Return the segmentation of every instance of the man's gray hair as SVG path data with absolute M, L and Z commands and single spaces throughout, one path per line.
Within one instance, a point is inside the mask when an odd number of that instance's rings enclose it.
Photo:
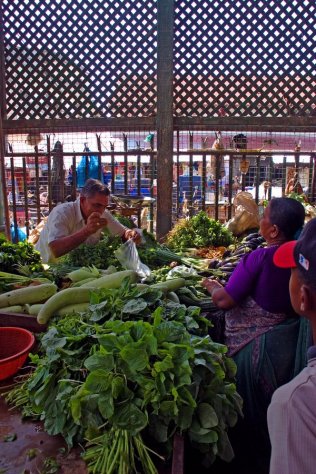
M 89 178 L 85 183 L 81 191 L 81 195 L 87 198 L 91 198 L 95 196 L 95 194 L 101 194 L 105 196 L 109 196 L 110 192 L 109 188 L 100 181 L 95 179 Z

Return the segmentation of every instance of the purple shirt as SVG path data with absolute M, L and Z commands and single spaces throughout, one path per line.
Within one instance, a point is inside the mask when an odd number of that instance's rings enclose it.
M 289 290 L 290 269 L 284 269 L 275 266 L 273 262 L 273 256 L 278 247 L 277 245 L 272 247 L 259 248 L 244 256 L 232 274 L 225 288 L 236 304 L 241 304 L 249 295 L 263 309 L 272 313 L 281 313 L 294 314 L 291 304 Z

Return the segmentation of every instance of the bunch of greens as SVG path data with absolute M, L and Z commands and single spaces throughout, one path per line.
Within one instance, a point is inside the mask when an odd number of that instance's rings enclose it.
M 52 324 L 42 339 L 42 355 L 31 356 L 36 368 L 26 381 L 7 395 L 8 402 L 23 409 L 23 415 L 43 419 L 46 432 L 53 435 L 60 433 L 71 447 L 76 441 L 87 446 L 84 455 L 89 471 L 97 474 L 130 473 L 158 474 L 152 459 L 152 452 L 145 444 L 153 438 L 164 455 L 169 452 L 175 432 L 184 434 L 200 449 L 207 461 L 212 462 L 217 455 L 226 460 L 231 459 L 232 453 L 227 434 L 228 427 L 233 426 L 241 409 L 241 401 L 236 391 L 234 380 L 236 368 L 234 362 L 225 355 L 227 348 L 222 345 L 214 343 L 206 333 L 208 324 L 195 307 L 189 308 L 178 304 L 165 302 L 160 291 L 144 287 L 140 289 L 125 282 L 119 290 L 101 290 L 93 294 L 89 311 L 85 313 L 68 315 Z
M 197 248 L 215 246 L 228 246 L 234 241 L 233 236 L 219 221 L 209 218 L 205 212 L 201 211 L 196 215 L 188 219 L 182 219 L 178 221 L 170 232 L 168 233 L 166 241 L 167 246 L 173 249 Z
M 34 249 L 34 246 L 26 241 L 15 243 L 8 241 L 2 233 L 0 236 L 0 271 L 19 274 L 18 267 L 21 265 L 28 266 L 31 272 L 39 272 L 43 270 L 43 267 L 41 261 L 40 253 Z
M 100 269 L 105 269 L 112 265 L 118 267 L 119 263 L 114 254 L 115 250 L 123 243 L 120 237 L 114 236 L 104 233 L 99 242 L 93 245 L 82 244 L 70 252 L 60 259 L 63 265 L 75 267 L 81 267 L 89 265 L 93 265 Z
M 118 220 L 121 224 L 130 229 L 135 227 L 135 226 L 131 219 L 125 216 L 123 216 L 119 214 L 115 215 L 116 220 Z
M 182 257 L 164 245 L 159 244 L 156 240 L 153 234 L 143 229 L 143 242 L 138 247 L 138 253 L 141 261 L 152 269 L 156 269 L 157 267 L 169 265 L 171 262 L 182 263 Z

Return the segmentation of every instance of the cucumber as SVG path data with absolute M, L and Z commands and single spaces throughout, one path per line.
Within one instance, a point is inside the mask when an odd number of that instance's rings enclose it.
M 68 305 L 72 302 L 81 303 L 88 303 L 90 300 L 90 296 L 91 288 L 77 287 L 79 288 L 68 288 L 61 291 L 57 293 L 50 298 L 44 303 L 37 316 L 37 322 L 40 324 L 46 324 L 52 316 L 58 312 L 62 308 Z
M 132 283 L 136 282 L 138 277 L 136 272 L 132 270 L 126 270 L 117 272 L 98 278 L 93 281 L 85 283 L 80 287 L 81 289 L 86 288 L 119 288 L 125 278 L 129 277 L 129 278 Z
M 172 291 L 168 293 L 167 292 L 166 299 L 171 301 L 175 303 L 180 303 L 180 301 L 178 295 L 174 292 Z
M 73 283 L 71 285 L 72 288 L 76 287 L 80 287 L 84 285 L 89 282 L 91 282 L 97 279 L 94 277 L 90 277 Z
M 7 292 L 0 295 L 0 309 L 8 306 L 29 304 L 44 302 L 57 292 L 57 286 L 52 283 L 45 283 L 43 284 L 34 286 L 30 286 L 23 288 L 18 289 Z
M 80 312 L 86 312 L 89 306 L 89 302 L 85 302 L 83 303 L 77 303 L 70 305 L 65 306 L 59 309 L 56 313 L 56 315 L 61 316 L 68 314 Z
M 30 315 L 37 316 L 39 312 L 43 305 L 44 304 L 36 303 L 38 304 L 29 305 L 31 304 L 26 304 L 25 307 L 26 313 Z
M 24 311 L 24 307 L 21 305 L 16 305 L 12 306 L 6 307 L 0 309 L 0 313 L 23 313 Z
M 187 281 L 183 278 L 175 278 L 173 279 L 167 280 L 163 282 L 161 282 L 157 283 L 149 286 L 153 288 L 160 290 L 165 293 L 172 292 L 177 290 L 185 286 Z

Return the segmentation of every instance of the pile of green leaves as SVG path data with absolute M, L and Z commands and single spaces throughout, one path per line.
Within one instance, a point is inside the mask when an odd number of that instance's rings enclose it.
M 114 236 L 104 233 L 99 242 L 93 245 L 82 244 L 70 252 L 60 259 L 63 265 L 75 267 L 80 267 L 89 265 L 93 265 L 100 269 L 105 269 L 112 265 L 119 267 L 119 263 L 114 254 L 115 250 L 123 243 L 120 237 Z
M 131 219 L 125 216 L 119 215 L 121 214 L 117 214 L 116 216 L 115 214 L 115 219 L 121 223 L 121 224 L 130 229 L 135 228 L 135 226 Z
M 39 272 L 43 270 L 43 267 L 41 261 L 40 253 L 36 250 L 32 244 L 26 241 L 15 243 L 8 241 L 4 235 L 0 233 L 0 271 L 19 274 L 19 266 L 23 265 L 28 266 L 31 272 Z
M 201 211 L 196 215 L 188 219 L 182 219 L 178 221 L 170 232 L 167 234 L 166 245 L 172 249 L 178 249 L 182 250 L 188 248 L 198 248 L 214 246 L 214 247 L 231 245 L 234 239 L 232 234 L 217 220 L 209 218 L 205 212 Z
M 161 245 L 155 238 L 153 234 L 143 229 L 143 241 L 137 248 L 139 256 L 141 261 L 147 265 L 151 269 L 156 269 L 157 267 L 169 265 L 172 262 L 182 263 L 182 257 L 164 245 Z
M 76 443 L 86 444 L 85 458 L 90 472 L 103 474 L 142 472 L 146 474 L 157 474 L 149 449 L 143 444 L 153 438 L 164 454 L 170 450 L 175 432 L 185 433 L 194 445 L 200 448 L 206 461 L 212 462 L 217 455 L 226 460 L 231 460 L 232 452 L 226 430 L 235 424 L 241 411 L 241 401 L 234 384 L 236 367 L 233 361 L 226 356 L 226 346 L 214 343 L 207 334 L 208 322 L 201 316 L 199 308 L 165 302 L 160 291 L 149 288 L 140 288 L 126 283 L 118 290 L 100 290 L 92 295 L 89 312 L 69 315 L 52 323 L 48 331 L 42 338 L 42 354 L 31 356 L 36 369 L 23 384 L 8 394 L 7 401 L 15 406 L 21 406 L 23 415 L 43 419 L 46 432 L 53 435 L 61 434 L 70 446 Z

